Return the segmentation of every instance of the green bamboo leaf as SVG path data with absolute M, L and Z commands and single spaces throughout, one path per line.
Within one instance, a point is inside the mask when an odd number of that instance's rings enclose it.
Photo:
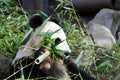
M 20 80 L 25 80 L 23 70 L 22 64 L 21 67 L 22 68 L 21 71 L 21 77 L 22 79 Z
M 98 65 L 97 69 L 100 70 L 105 70 L 108 65 L 110 65 L 110 62 L 111 61 L 107 60 L 103 62 L 99 65 Z
M 17 78 L 19 79 L 14 79 L 17 80 L 25 80 L 21 78 Z
M 46 19 L 45 20 L 41 26 L 36 30 L 36 34 L 39 34 L 37 35 L 41 34 L 41 31 L 46 24 L 50 19 L 50 17 L 49 17 Z
M 63 52 L 64 54 L 64 51 L 57 49 L 55 50 L 56 54 L 62 55 Z
M 81 52 L 80 52 L 75 61 L 76 63 L 80 63 L 79 62 L 84 53 L 83 51 Z
M 21 70 L 21 78 L 14 79 L 17 80 L 25 80 L 24 76 L 23 69 L 22 65 L 20 65 L 22 69 Z
M 50 37 L 54 34 L 58 32 L 59 31 L 61 30 L 59 29 L 53 32 L 50 32 L 48 31 Z

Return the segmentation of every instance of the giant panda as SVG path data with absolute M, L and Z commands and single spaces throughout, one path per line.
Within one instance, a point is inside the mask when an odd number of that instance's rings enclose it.
M 53 60 L 51 57 L 51 56 L 46 57 L 40 64 L 35 64 L 35 62 L 34 62 L 38 57 L 43 55 L 48 51 L 50 51 L 47 48 L 42 45 L 41 46 L 41 42 L 44 36 L 42 35 L 37 35 L 36 32 L 43 23 L 43 20 L 41 16 L 37 14 L 30 18 L 29 24 L 32 29 L 29 31 L 32 32 L 30 38 L 26 44 L 24 46 L 20 47 L 17 53 L 15 58 L 14 59 L 11 64 L 11 72 L 15 75 L 10 78 L 12 79 L 16 79 L 21 77 L 21 74 L 23 74 L 25 79 L 30 79 L 45 80 L 43 79 L 52 80 L 96 80 L 96 79 L 83 70 L 81 69 L 72 61 L 69 53 L 71 53 L 71 50 L 67 42 L 66 37 L 66 36 L 63 30 L 59 25 L 52 21 L 47 21 L 43 28 L 42 27 L 41 33 L 52 32 L 56 32 L 54 31 L 59 30 L 51 36 L 51 39 L 54 39 L 56 45 L 57 44 L 58 44 L 55 48 L 60 50 L 64 52 L 64 55 L 57 55 L 58 61 Z M 32 49 L 31 47 L 35 47 L 34 46 L 38 48 L 37 50 Z M 71 73 L 76 74 L 76 76 L 71 75 Z

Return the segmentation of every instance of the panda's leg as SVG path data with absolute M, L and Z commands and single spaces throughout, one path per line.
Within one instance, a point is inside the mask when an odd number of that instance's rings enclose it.
M 79 68 L 70 58 L 65 58 L 64 61 L 64 65 L 65 63 L 66 67 L 70 73 L 72 73 L 77 75 L 79 76 L 75 76 L 71 77 L 72 79 L 73 80 L 97 80 L 85 71 L 84 70 Z

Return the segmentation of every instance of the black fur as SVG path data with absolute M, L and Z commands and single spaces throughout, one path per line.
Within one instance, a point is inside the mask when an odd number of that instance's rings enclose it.
M 21 69 L 23 67 L 25 67 L 23 70 L 23 74 L 26 80 L 27 79 L 32 78 L 30 79 L 38 78 L 39 76 L 39 78 L 44 76 L 44 77 L 48 75 L 46 74 L 41 70 L 39 69 L 39 65 L 34 64 L 35 59 L 45 51 L 45 49 L 46 48 L 42 47 L 34 53 L 34 57 L 32 58 L 28 57 L 24 57 L 18 60 L 13 64 L 15 65 L 12 65 L 11 70 L 11 74 L 12 74 L 17 71 Z M 21 78 L 21 71 L 16 74 L 11 78 L 9 79 L 11 80 L 12 79 Z M 30 66 L 26 67 L 24 66 L 27 66 L 28 65 Z M 42 80 L 44 79 L 40 79 L 38 80 Z M 32 64 L 30 65 L 28 64 Z
M 35 15 L 30 18 L 29 24 L 31 28 L 35 29 L 40 26 L 41 26 L 44 20 L 43 16 L 45 15 L 42 16 L 38 14 Z M 59 24 L 59 22 L 56 18 L 56 16 L 51 15 L 50 21 L 55 22 L 57 24 Z
M 55 62 L 52 64 L 50 69 L 48 70 L 44 70 L 40 69 L 40 65 L 36 65 L 34 62 L 37 57 L 43 53 L 44 53 L 46 48 L 44 47 L 42 47 L 34 53 L 34 57 L 32 59 L 29 55 L 29 57 L 25 57 L 18 60 L 14 63 L 14 66 L 13 64 L 11 70 L 11 74 L 12 74 L 17 71 L 21 69 L 23 67 L 25 67 L 23 70 L 23 74 L 26 80 L 27 79 L 33 79 L 40 78 L 36 80 L 43 80 L 47 78 L 45 77 L 49 77 L 50 78 L 46 80 L 58 80 L 54 78 L 59 78 L 64 76 L 65 72 L 66 71 L 62 69 L 65 69 L 61 67 L 63 67 L 63 65 L 56 62 Z M 9 79 L 11 80 L 19 78 L 21 78 L 21 71 L 16 74 L 11 78 Z M 30 66 L 26 67 L 24 66 L 27 66 L 28 65 Z M 30 65 L 28 64 L 32 64 Z
M 75 76 L 71 76 L 72 80 L 97 80 L 85 71 L 84 70 L 79 68 L 70 58 L 66 58 L 65 60 L 64 58 L 64 64 L 66 65 L 68 72 L 69 70 L 70 75 L 72 74 L 70 73 L 75 74 L 77 75 Z
M 42 17 L 41 16 L 36 14 L 37 15 L 32 16 L 30 19 L 29 23 L 30 27 L 33 27 L 31 28 L 35 29 L 40 26 L 42 25 L 43 21 Z
M 21 78 L 21 74 L 24 75 L 24 77 L 25 79 L 29 79 L 29 78 L 37 78 L 37 77 L 41 77 L 46 75 L 43 75 L 43 72 L 41 70 L 39 70 L 39 66 L 37 66 L 36 64 L 33 63 L 33 64 L 32 64 L 29 66 L 23 69 L 23 74 L 22 73 L 21 71 L 14 75 L 14 77 L 12 79 L 17 79 L 17 78 Z M 22 59 L 20 59 L 19 61 L 16 62 L 16 65 L 12 66 L 11 70 L 12 70 L 12 75 L 13 73 L 21 69 L 22 67 L 24 67 L 31 63 L 34 62 L 34 59 L 31 59 L 31 58 L 22 58 Z M 31 75 L 30 75 L 31 74 Z M 30 75 L 30 76 L 29 75 Z
M 63 76 L 64 72 L 61 71 L 63 70 L 56 67 L 59 66 L 57 63 L 53 64 L 51 69 L 48 71 L 44 71 L 39 69 L 39 65 L 37 65 L 33 63 L 34 64 L 32 64 L 29 66 L 23 69 L 23 73 L 25 78 L 26 79 L 30 78 L 31 79 L 43 77 L 54 76 L 52 77 L 56 76 L 55 77 L 59 75 Z M 68 71 L 69 73 L 70 71 L 70 76 L 72 80 L 83 80 L 81 79 L 86 80 L 96 80 L 96 79 L 82 69 L 79 68 L 71 59 L 72 58 L 65 58 L 64 61 L 64 65 L 66 65 L 62 67 L 65 67 Z M 12 73 L 17 71 L 21 69 L 21 67 L 24 67 L 29 64 L 33 62 L 34 62 L 34 60 L 46 50 L 44 49 L 46 48 L 42 47 L 34 53 L 34 58 L 27 57 L 23 58 L 19 59 L 21 60 L 16 61 L 14 66 L 12 66 L 11 71 L 12 69 Z M 22 77 L 21 76 L 21 72 L 18 73 L 13 77 L 14 79 Z M 77 75 L 78 76 L 72 76 L 71 73 L 73 73 Z M 51 78 L 51 79 L 48 80 L 55 80 Z M 40 79 L 38 80 L 42 80 L 44 79 Z M 30 74 L 31 72 L 31 76 Z

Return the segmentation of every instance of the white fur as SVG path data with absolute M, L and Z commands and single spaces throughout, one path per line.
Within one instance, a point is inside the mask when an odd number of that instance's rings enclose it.
M 47 31 L 52 32 L 56 32 L 54 31 L 59 30 L 59 31 L 55 33 L 51 36 L 51 40 L 52 39 L 60 38 L 63 42 L 56 46 L 56 48 L 67 52 L 71 52 L 70 48 L 66 40 L 66 36 L 63 30 L 60 26 L 53 22 L 49 21 L 48 21 L 41 31 L 42 32 L 49 32 Z M 29 41 L 27 42 L 25 46 L 20 48 L 17 53 L 15 58 L 12 63 L 13 65 L 14 63 L 17 59 L 19 59 L 23 57 L 32 55 L 32 54 L 36 51 L 32 49 L 32 47 L 36 47 L 39 48 L 40 46 L 40 41 L 42 40 L 43 36 L 39 35 L 38 35 L 34 32 L 33 31 Z

